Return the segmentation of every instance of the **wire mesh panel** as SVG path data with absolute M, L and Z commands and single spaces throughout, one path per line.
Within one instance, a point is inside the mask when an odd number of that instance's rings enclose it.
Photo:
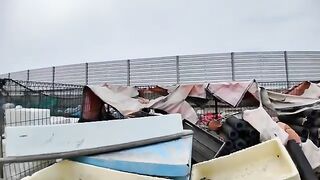
M 78 121 L 80 114 L 82 99 L 82 86 L 75 85 L 46 83 L 21 81 L 16 81 L 9 79 L 0 79 L 0 100 L 1 110 L 0 114 L 1 126 L 1 134 L 5 132 L 5 127 L 12 126 L 24 126 L 45 125 L 69 123 L 74 123 Z M 37 171 L 55 162 L 55 160 L 51 160 L 49 161 L 41 161 L 4 164 L 2 169 L 3 171 L 4 179 L 13 180 L 20 179 Z M 6 156 L 5 148 L 1 147 L 2 152 L 2 156 Z M 5 138 L 2 144 L 5 147 Z
M 89 63 L 88 66 L 88 84 L 93 85 L 99 84 L 106 83 L 117 85 L 127 85 L 128 75 L 128 62 L 124 60 L 120 61 L 111 61 L 101 62 Z
M 176 57 L 172 56 L 172 57 L 151 58 L 141 59 L 131 60 L 130 63 L 130 85 L 140 86 L 141 85 L 155 84 L 164 85 L 169 85 L 176 84 L 177 82 Z
M 32 81 L 48 82 L 52 82 L 53 80 L 53 68 L 51 67 L 47 67 L 49 68 L 43 68 L 30 70 L 29 73 L 29 80 Z M 17 80 L 19 80 L 18 78 Z
M 55 67 L 55 71 L 54 82 L 61 83 L 65 83 L 80 84 L 84 85 L 86 82 L 86 64 L 84 63 L 80 64 L 75 64 L 71 65 L 59 66 Z
M 14 72 L 10 73 L 10 78 L 12 79 L 23 80 L 27 80 L 28 74 L 27 70 L 23 71 Z
M 231 81 L 232 79 L 231 57 L 231 53 L 222 53 L 220 54 L 197 55 L 185 56 L 179 56 L 179 73 L 180 83 L 183 84 L 195 83 L 212 82 Z
M 288 63 L 288 76 L 290 81 L 294 81 L 313 80 L 320 80 L 320 52 L 313 52 L 315 51 L 309 52 L 293 51 L 289 51 L 288 53 L 287 51 Z
M 264 82 L 281 81 L 286 81 L 286 72 L 284 56 L 284 52 L 253 52 L 255 53 L 247 52 L 243 52 L 239 53 L 234 53 L 234 66 L 235 80 L 240 81 L 254 79 L 258 81 Z

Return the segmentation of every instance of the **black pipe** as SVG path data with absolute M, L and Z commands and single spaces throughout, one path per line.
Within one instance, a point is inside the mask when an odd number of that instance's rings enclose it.
M 248 135 L 254 139 L 257 139 L 258 137 L 258 140 L 260 135 L 258 131 L 252 128 L 250 130 L 249 128 Z
M 230 116 L 230 117 L 226 119 L 226 121 L 229 125 L 235 129 L 235 130 L 240 131 L 245 130 L 243 129 L 247 126 L 246 125 L 244 121 L 237 118 L 233 116 Z
M 234 144 L 233 143 L 224 132 L 220 132 L 219 135 L 223 140 L 225 143 L 225 149 L 226 147 L 229 151 L 230 150 L 234 149 Z
M 311 127 L 313 128 L 310 128 L 310 136 L 316 139 L 319 139 L 319 131 L 320 129 L 315 127 Z
M 299 172 L 300 178 L 303 180 L 317 180 L 317 178 L 310 164 L 304 154 L 300 146 L 293 140 L 289 140 L 286 147 L 289 153 L 297 168 Z
M 240 138 L 239 138 L 237 139 L 236 139 L 234 143 L 235 145 L 236 150 L 240 150 L 246 148 L 247 146 L 247 145 L 246 141 Z
M 289 115 L 278 115 L 278 119 L 282 122 L 289 122 L 293 120 L 293 119 L 297 119 L 297 118 L 302 116 L 300 114 L 300 116 L 296 114 L 291 114 Z
M 317 118 L 313 121 L 313 126 L 318 127 L 320 127 L 320 118 L 319 117 Z
M 231 126 L 226 123 L 223 123 L 222 128 L 222 132 L 226 134 L 230 140 L 234 140 L 238 138 L 239 136 L 238 132 L 234 130 Z
M 317 118 L 318 112 L 317 110 L 309 109 L 307 111 L 306 109 L 303 113 L 307 118 L 313 120 Z
M 310 128 L 309 131 L 310 131 L 309 138 L 318 148 L 319 146 L 319 128 L 313 127 L 314 128 Z
M 296 125 L 288 125 L 300 136 L 306 138 L 308 138 L 309 134 L 309 130 L 304 127 Z
M 290 116 L 281 116 L 283 115 L 279 116 L 278 117 L 280 121 L 285 123 L 288 124 L 296 125 L 301 126 L 308 126 L 310 124 L 310 120 L 309 122 L 308 119 L 304 117 Z
M 244 137 L 240 137 L 243 138 L 248 144 L 249 145 L 251 146 L 257 144 L 260 142 L 260 136 L 258 131 L 254 130 L 250 130 L 247 134 L 248 135 Z
M 244 140 L 245 140 L 248 146 L 251 146 L 255 144 L 254 141 L 254 139 L 252 137 L 248 136 L 243 136 L 245 137 L 240 137 Z
M 308 138 L 303 137 L 299 137 L 301 138 L 301 142 L 306 142 Z

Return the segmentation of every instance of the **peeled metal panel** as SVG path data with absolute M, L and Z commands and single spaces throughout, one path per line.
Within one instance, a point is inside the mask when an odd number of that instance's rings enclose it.
M 255 79 L 259 82 L 267 82 L 282 81 L 286 81 L 286 73 L 284 56 L 284 52 L 278 51 L 274 52 L 244 52 L 234 53 L 234 65 L 235 81 L 244 81 L 248 80 Z
M 46 67 L 48 68 L 33 69 L 29 71 L 29 80 L 32 81 L 48 82 L 52 82 L 53 79 L 52 74 L 52 67 Z
M 148 85 L 152 84 L 167 85 L 172 85 L 177 83 L 177 81 L 176 56 L 171 56 L 173 57 L 150 58 L 140 59 L 131 60 L 130 63 L 130 84 L 133 85 Z
M 22 71 L 14 72 L 10 73 L 10 78 L 14 80 L 27 80 L 27 71 L 25 70 L 26 71 Z
M 310 51 L 289 51 L 288 53 L 287 51 L 288 65 L 288 73 L 289 81 L 293 81 L 314 80 L 320 80 L 320 52 Z
M 198 83 L 209 82 L 214 82 L 231 81 L 232 79 L 231 57 L 231 53 L 223 53 L 219 54 L 197 55 L 183 56 L 179 56 L 179 64 L 180 84 Z
M 86 67 L 85 63 L 80 63 L 82 64 L 76 64 L 60 66 L 55 67 L 55 83 L 78 84 L 84 85 L 86 82 Z
M 101 84 L 106 83 L 117 85 L 127 85 L 127 79 L 128 71 L 127 60 L 123 60 L 119 61 L 109 61 L 90 63 L 88 65 L 88 71 L 89 69 L 88 77 L 88 84 L 93 85 Z

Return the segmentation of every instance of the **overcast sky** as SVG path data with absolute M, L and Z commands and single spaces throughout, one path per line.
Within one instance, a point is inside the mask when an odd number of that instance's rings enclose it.
M 241 51 L 280 50 L 320 50 L 320 0 L 200 0 L 0 0 L 0 74 L 14 71 L 75 63 L 148 57 L 189 54 Z

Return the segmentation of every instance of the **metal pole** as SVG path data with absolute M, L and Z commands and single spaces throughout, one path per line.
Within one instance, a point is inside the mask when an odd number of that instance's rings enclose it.
M 30 79 L 30 70 L 28 68 L 27 73 L 27 81 L 31 80 Z
M 288 65 L 288 60 L 287 51 L 284 51 L 284 55 L 285 65 L 286 79 L 286 84 L 288 90 L 289 87 L 289 80 Z
M 235 75 L 234 62 L 234 52 L 231 52 L 231 69 L 232 77 L 232 81 L 235 81 Z
M 177 79 L 176 80 L 177 84 L 180 84 L 180 69 L 179 56 L 176 56 L 176 71 Z
M 55 80 L 55 68 L 53 65 L 52 70 L 52 89 L 54 90 L 54 88 L 55 84 L 54 86 Z M 53 91 L 53 92 L 54 92 L 55 91 Z
M 218 100 L 214 95 L 215 107 L 215 114 L 217 115 L 219 113 L 218 110 Z
M 3 96 L 1 92 L 0 93 L 0 108 L 1 106 L 0 111 L 0 157 L 3 158 L 3 151 L 2 142 L 3 144 L 2 135 L 4 134 L 5 120 L 5 111 L 6 110 L 2 109 L 2 105 L 6 103 L 5 101 L 5 97 Z M 4 163 L 0 163 L 0 178 L 4 178 L 4 174 L 3 170 L 4 166 Z
M 85 85 L 88 85 L 88 63 L 85 63 L 85 79 L 86 77 L 85 81 Z
M 128 58 L 127 63 L 127 86 L 130 86 L 130 61 Z

